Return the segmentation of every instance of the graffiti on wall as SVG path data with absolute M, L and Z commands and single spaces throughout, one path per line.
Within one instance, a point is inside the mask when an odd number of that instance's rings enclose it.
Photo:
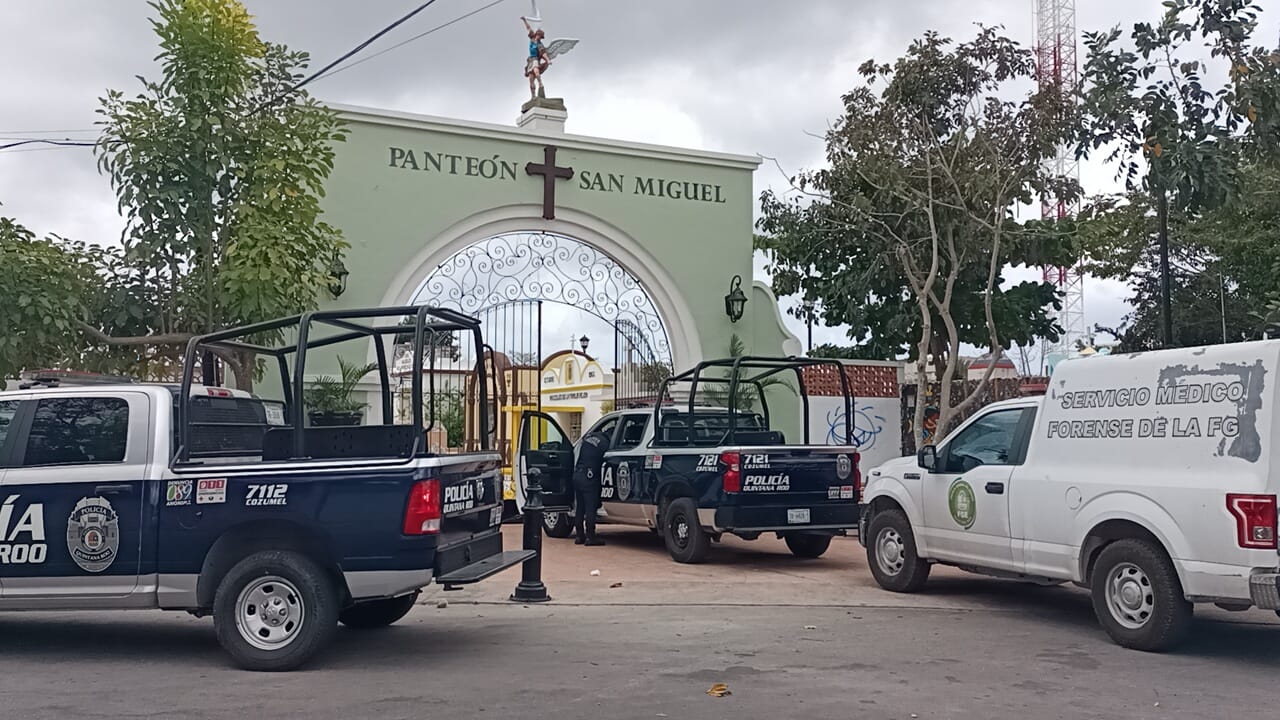
M 852 413 L 852 440 L 862 457 L 861 464 L 864 470 L 874 467 L 885 461 L 898 457 L 902 443 L 901 434 L 900 400 L 895 398 L 864 397 L 853 402 Z M 810 426 L 814 433 L 814 441 L 830 445 L 841 445 L 845 443 L 845 435 L 849 422 L 843 398 L 831 397 L 810 397 Z
M 854 422 L 852 430 L 852 438 L 855 445 L 864 452 L 873 448 L 877 439 L 886 427 L 886 420 L 882 415 L 876 414 L 875 409 L 872 405 L 864 405 L 854 410 Z M 828 430 L 827 444 L 843 444 L 846 436 L 847 418 L 844 407 L 839 407 L 828 412 L 826 418 Z

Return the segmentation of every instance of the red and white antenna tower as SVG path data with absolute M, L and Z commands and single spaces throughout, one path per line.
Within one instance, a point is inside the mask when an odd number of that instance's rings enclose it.
M 1035 0 L 1036 47 L 1038 80 L 1042 90 L 1054 90 L 1066 94 L 1072 92 L 1078 81 L 1076 14 L 1075 0 Z M 1055 313 L 1055 320 L 1065 331 L 1057 343 L 1045 348 L 1045 360 L 1051 362 L 1067 358 L 1076 348 L 1076 344 L 1088 336 L 1084 316 L 1083 272 L 1078 264 L 1074 267 L 1043 267 L 1044 282 L 1052 284 L 1063 293 L 1061 310 Z M 1061 219 L 1076 216 L 1080 209 L 1078 200 L 1066 200 L 1046 194 L 1042 199 L 1042 217 L 1046 219 Z M 1056 157 L 1049 161 L 1048 168 L 1055 176 L 1079 179 L 1079 165 L 1071 148 L 1064 145 Z

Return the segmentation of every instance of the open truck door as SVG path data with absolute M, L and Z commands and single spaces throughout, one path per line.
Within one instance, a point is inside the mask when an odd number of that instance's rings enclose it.
M 529 411 L 522 413 L 517 440 L 515 500 L 519 511 L 523 513 L 527 498 L 528 474 L 531 469 L 538 469 L 544 507 L 547 512 L 568 512 L 571 508 L 573 499 L 572 476 L 574 464 L 574 447 L 568 436 L 552 417 L 540 412 Z

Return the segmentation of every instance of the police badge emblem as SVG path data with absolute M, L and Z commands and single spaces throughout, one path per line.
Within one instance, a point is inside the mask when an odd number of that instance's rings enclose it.
M 110 567 L 118 553 L 119 541 L 118 515 L 106 499 L 99 497 L 81 499 L 75 506 L 68 520 L 66 537 L 68 550 L 76 564 L 84 570 L 92 573 L 101 572 Z
M 629 464 L 625 462 L 619 464 L 617 475 L 617 490 L 619 498 L 624 501 L 628 499 L 631 493 L 631 488 Z

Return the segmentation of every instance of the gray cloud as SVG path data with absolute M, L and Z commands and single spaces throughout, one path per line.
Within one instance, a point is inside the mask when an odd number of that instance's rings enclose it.
M 839 96 L 857 83 L 856 67 L 869 57 L 891 61 L 928 28 L 958 39 L 972 34 L 974 22 L 1003 25 L 1011 36 L 1032 43 L 1033 17 L 1031 0 L 920 0 L 892 3 L 875 0 L 809 0 L 789 3 L 760 0 L 540 0 L 548 37 L 576 37 L 582 42 L 553 66 L 546 79 L 549 92 L 568 99 L 570 132 L 768 156 L 791 172 L 823 162 L 820 134 L 840 111 Z M 154 76 L 156 48 L 144 0 L 42 0 L 5 3 L 6 42 L 0 45 L 0 137 L 16 131 L 92 129 L 99 98 L 108 87 L 136 93 L 136 75 Z M 518 16 L 529 12 L 526 0 L 509 0 L 459 23 L 310 87 L 321 100 L 511 124 L 528 92 L 521 71 L 526 43 Z M 98 175 L 92 154 L 84 148 L 0 153 L 0 213 L 15 216 L 38 232 L 53 232 L 94 242 L 116 242 L 121 224 L 107 179 Z M 247 0 L 264 37 L 311 53 L 315 70 L 419 3 L 415 0 L 354 3 L 331 0 Z M 1099 29 L 1157 16 L 1160 0 L 1078 0 L 1081 29 Z M 441 0 L 369 49 L 362 57 L 482 6 L 482 0 Z M 1112 323 L 1123 313 L 1122 288 L 1091 283 L 1086 306 L 1090 322 Z M 768 162 L 757 172 L 756 190 L 784 188 L 785 178 Z M 1084 174 L 1093 187 L 1106 187 L 1110 172 L 1090 166 Z M 818 328 L 815 341 L 844 341 L 839 329 Z M 1268 17 L 1262 37 L 1275 37 L 1278 17 Z M 788 323 L 803 339 L 804 325 L 789 317 Z

